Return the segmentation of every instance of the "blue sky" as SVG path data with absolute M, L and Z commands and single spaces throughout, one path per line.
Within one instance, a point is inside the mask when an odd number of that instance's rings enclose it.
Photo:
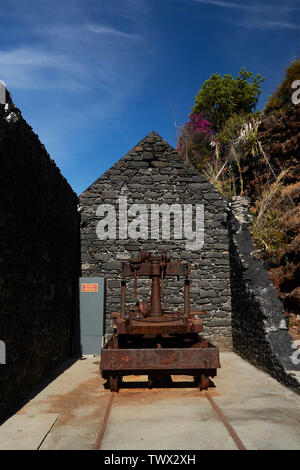
M 262 93 L 258 108 L 261 109 L 284 75 L 284 68 L 299 55 L 300 35 L 300 0 L 292 0 L 157 0 L 1 0 L 0 31 L 0 76 L 12 93 L 15 102 L 75 191 L 79 194 L 150 131 L 155 130 L 166 140 L 176 147 L 175 123 L 182 124 L 187 120 L 194 98 L 202 83 L 213 73 L 230 73 L 236 76 L 242 66 L 265 77 Z

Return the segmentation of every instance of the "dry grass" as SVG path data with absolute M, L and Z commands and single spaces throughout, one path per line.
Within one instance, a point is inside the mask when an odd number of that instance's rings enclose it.
M 300 206 L 293 208 L 292 209 L 287 211 L 283 214 L 282 219 L 283 222 L 286 226 L 288 231 L 289 230 L 300 231 Z
M 272 209 L 278 206 L 281 200 L 281 192 L 283 185 L 283 181 L 288 175 L 290 171 L 289 169 L 281 170 L 281 173 L 277 176 L 275 180 L 266 191 L 264 191 L 260 200 L 259 201 L 259 207 L 257 215 L 255 219 L 254 228 L 258 227 L 262 219 L 272 205 Z
M 285 169 L 277 176 L 275 180 L 268 189 L 264 191 L 260 199 L 257 200 L 256 207 L 256 215 L 254 219 L 254 223 L 252 229 L 252 234 L 255 245 L 262 251 L 264 260 L 267 260 L 280 253 L 284 248 L 288 240 L 287 233 L 287 228 L 284 222 L 284 218 L 290 205 L 290 203 L 282 205 L 282 201 L 287 198 L 282 196 L 282 192 L 284 180 L 290 173 L 290 169 Z
M 283 188 L 282 189 L 282 196 L 285 197 L 289 197 L 292 199 L 298 199 L 300 196 L 300 182 L 298 182 L 291 185 L 286 186 Z

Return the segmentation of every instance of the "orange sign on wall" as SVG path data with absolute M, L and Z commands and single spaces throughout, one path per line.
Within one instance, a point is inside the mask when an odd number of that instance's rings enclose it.
M 98 285 L 97 283 L 91 284 L 93 283 L 83 283 L 81 286 L 81 291 L 84 292 L 98 292 Z

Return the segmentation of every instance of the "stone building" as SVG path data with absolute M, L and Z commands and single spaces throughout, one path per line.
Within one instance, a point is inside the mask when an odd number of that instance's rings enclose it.
M 172 257 L 178 257 L 191 263 L 191 309 L 201 309 L 207 312 L 204 318 L 204 336 L 223 349 L 230 349 L 232 345 L 230 276 L 226 201 L 198 171 L 179 156 L 177 152 L 156 133 L 152 132 L 130 151 L 83 192 L 80 197 L 81 227 L 81 276 L 104 276 L 106 280 L 106 334 L 111 332 L 111 312 L 119 309 L 120 288 L 119 271 L 121 261 L 137 256 L 142 249 L 155 253 L 165 251 Z M 171 211 L 171 237 L 162 234 L 153 238 L 153 220 L 150 216 L 153 205 L 167 204 L 170 209 L 172 204 L 176 204 L 177 209 L 188 210 L 187 205 L 192 209 L 193 225 L 188 228 L 198 234 L 197 225 L 201 212 L 199 208 L 204 208 L 204 244 L 198 247 L 188 243 L 186 236 L 188 229 L 184 229 L 182 236 L 176 235 L 175 224 L 175 217 Z M 165 292 L 165 304 L 177 309 L 183 303 L 182 281 L 175 279 L 166 283 Z M 112 230 L 107 239 L 100 239 L 97 234 L 105 217 L 106 212 L 111 206 L 115 207 L 116 231 Z M 139 299 L 149 299 L 150 280 L 142 280 L 138 286 Z M 131 221 L 136 225 L 134 214 L 140 217 L 140 231 L 136 239 L 130 230 Z M 127 297 L 128 305 L 135 302 L 131 281 L 128 285 L 131 295 Z M 128 210 L 128 218 L 119 212 L 124 201 Z M 134 204 L 143 204 L 144 208 L 137 214 Z M 111 226 L 114 230 L 114 219 Z M 128 222 L 128 238 L 126 227 Z

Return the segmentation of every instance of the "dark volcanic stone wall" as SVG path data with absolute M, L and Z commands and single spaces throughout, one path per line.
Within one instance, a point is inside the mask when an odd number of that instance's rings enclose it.
M 235 197 L 229 205 L 230 209 L 229 221 L 230 237 L 230 255 L 232 298 L 232 333 L 234 350 L 242 357 L 271 375 L 284 384 L 300 393 L 300 366 L 299 362 L 300 354 L 297 350 L 292 338 L 289 334 L 282 304 L 278 297 L 275 289 L 261 260 L 256 258 L 256 252 L 248 226 L 251 221 L 248 213 L 249 205 L 247 198 Z M 296 360 L 293 364 L 292 357 Z
M 4 107 L 0 104 L 0 301 L 0 339 L 6 343 L 6 365 L 0 365 L 0 418 L 5 416 L 18 405 L 31 390 L 55 367 L 71 353 L 71 341 L 74 306 L 74 291 L 79 264 L 79 230 L 77 206 L 77 197 L 30 127 L 22 118 L 18 110 L 14 109 L 19 119 L 7 121 L 8 112 L 4 112 Z
M 98 179 L 80 196 L 81 216 L 81 262 L 83 276 L 105 276 L 107 281 L 106 304 L 106 333 L 111 333 L 111 311 L 119 311 L 120 287 L 119 270 L 121 261 L 137 256 L 141 249 L 153 252 L 167 251 L 171 257 L 178 257 L 191 263 L 191 309 L 201 309 L 207 311 L 207 315 L 203 317 L 205 326 L 204 331 L 205 336 L 224 349 L 231 349 L 231 309 L 229 259 L 226 203 L 222 197 L 205 178 L 179 156 L 176 151 L 157 134 L 152 132 L 124 157 Z M 203 249 L 196 251 L 186 249 L 185 240 L 155 240 L 131 239 L 99 240 L 96 234 L 96 227 L 100 217 L 95 216 L 99 204 L 113 204 L 118 210 L 118 199 L 120 195 L 128 197 L 128 208 L 134 203 L 143 203 L 150 209 L 150 203 L 159 204 L 204 204 L 205 233 Z M 165 297 L 166 304 L 176 309 L 183 304 L 183 280 L 166 280 Z M 140 298 L 149 300 L 150 280 L 143 280 L 138 283 Z M 128 306 L 136 301 L 133 295 L 133 281 L 128 283 Z

